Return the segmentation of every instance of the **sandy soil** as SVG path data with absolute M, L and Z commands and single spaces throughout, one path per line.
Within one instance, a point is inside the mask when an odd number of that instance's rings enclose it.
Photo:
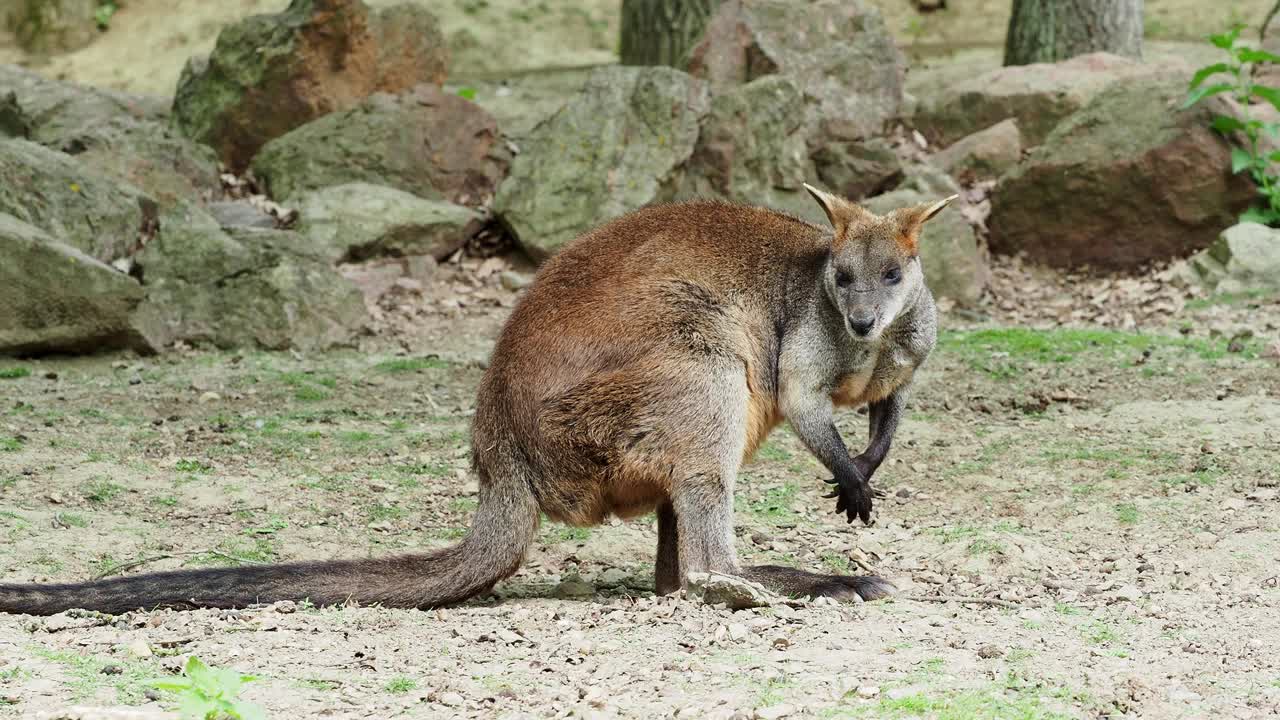
M 939 350 L 925 368 L 890 462 L 876 478 L 883 491 L 874 527 L 847 526 L 830 513 L 819 468 L 789 431 L 778 432 L 743 473 L 737 490 L 740 552 L 749 561 L 778 561 L 842 572 L 871 568 L 898 582 L 904 597 L 866 605 L 785 607 L 735 612 L 652 593 L 653 518 L 583 530 L 546 523 L 524 569 L 489 598 L 437 612 L 359 608 L 131 613 L 118 619 L 0 617 L 0 716 L 25 717 L 77 703 L 159 710 L 169 699 L 149 694 L 146 680 L 174 672 L 189 654 L 260 677 L 244 693 L 279 717 L 929 717 L 934 718 L 1271 717 L 1280 712 L 1280 592 L 1275 561 L 1280 545 L 1275 509 L 1280 479 L 1280 364 L 1265 349 L 1280 336 L 1280 298 L 1192 302 L 1176 317 L 1128 332 L 1078 328 L 1019 329 L 1005 323 L 1029 279 L 1019 278 L 992 297 L 979 326 L 951 313 Z M 353 351 L 314 355 L 196 352 L 153 359 L 127 356 L 12 362 L 0 383 L 0 580 L 59 580 L 196 565 L 369 555 L 440 546 L 457 537 L 476 501 L 467 467 L 467 423 L 482 364 L 512 298 L 493 288 L 474 299 L 406 300 L 392 310 L 413 329 Z M 864 437 L 866 417 L 849 412 L 839 422 L 851 444 Z M 1004 600 L 999 606 L 939 600 L 947 595 Z

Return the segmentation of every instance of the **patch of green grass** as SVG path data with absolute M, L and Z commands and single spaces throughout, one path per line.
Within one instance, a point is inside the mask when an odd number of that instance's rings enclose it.
M 234 537 L 220 543 L 214 552 L 202 553 L 191 558 L 189 564 L 199 566 L 238 566 L 248 564 L 257 564 L 270 563 L 276 560 L 277 552 L 273 543 L 269 537 Z
M 213 468 L 212 466 L 202 461 L 189 459 L 179 459 L 175 465 L 175 469 L 180 472 L 203 474 L 212 472 Z
M 9 436 L 0 436 L 0 451 L 7 452 L 16 452 L 22 449 L 22 443 L 18 438 Z
M 382 504 L 375 504 L 368 507 L 366 514 L 369 522 L 373 522 L 388 521 L 402 518 L 406 515 L 406 511 L 399 506 Z
M 820 554 L 820 559 L 825 567 L 835 574 L 851 574 L 853 569 L 848 558 L 838 553 L 827 551 Z
M 417 687 L 417 681 L 411 678 L 400 676 L 388 681 L 384 687 L 387 692 L 395 694 L 402 694 L 410 692 Z
M 791 452 L 770 442 L 765 442 L 759 449 L 757 453 L 759 457 L 765 460 L 782 462 L 792 459 Z
M 0 379 L 18 379 L 28 377 L 32 374 L 29 368 L 21 366 L 13 366 L 11 367 L 0 368 Z
M 375 365 L 375 369 L 382 372 L 395 373 L 404 373 L 447 368 L 449 363 L 432 354 L 424 357 L 406 358 L 398 358 L 382 362 Z
M 84 499 L 93 504 L 105 504 L 117 497 L 126 488 L 105 478 L 96 478 L 83 486 L 80 491 Z
M 247 535 L 271 535 L 279 531 L 287 528 L 288 524 L 281 516 L 272 514 L 267 521 L 261 525 L 247 528 L 243 532 Z
M 331 397 L 331 394 L 323 389 L 312 385 L 307 385 L 295 388 L 294 398 L 299 401 L 304 402 L 315 402 L 327 400 Z
M 556 524 L 558 525 L 551 525 L 546 532 L 552 539 L 553 542 L 584 542 L 591 536 L 591 528 L 577 527 Z
M 919 717 L 934 720 L 1064 720 L 1071 716 L 1046 708 L 1037 696 L 1030 694 L 1015 694 L 1012 698 L 1001 692 L 993 690 L 958 692 L 935 695 L 917 694 L 895 699 L 884 697 L 877 703 L 866 708 L 861 717 L 892 718 L 904 718 Z
M 1135 504 L 1128 503 L 1116 505 L 1115 509 L 1117 522 L 1123 525 L 1132 525 L 1137 523 L 1139 518 L 1139 512 Z
M 172 496 L 160 496 L 153 498 L 152 502 L 163 507 L 173 507 L 177 506 L 179 502 L 178 499 Z
M 103 686 L 115 689 L 117 703 L 128 705 L 137 705 L 146 701 L 145 693 L 154 674 L 154 670 L 146 664 L 81 654 L 64 650 L 56 651 L 37 646 L 30 651 L 35 655 L 63 666 L 67 671 L 69 678 L 66 683 L 76 700 L 83 700 L 95 695 Z M 102 671 L 109 666 L 117 667 L 121 672 L 108 674 Z
M 450 507 L 454 512 L 465 513 L 473 513 L 478 506 L 478 502 L 476 498 L 470 497 L 456 497 L 450 503 Z
M 1118 633 L 1114 627 L 1103 622 L 1096 621 L 1089 624 L 1082 629 L 1082 633 L 1087 641 L 1093 644 L 1100 645 L 1109 645 L 1119 642 L 1120 638 Z
M 747 509 L 757 517 L 766 521 L 792 520 L 795 515 L 792 506 L 799 492 L 798 486 L 789 482 L 782 485 L 768 488 L 760 498 L 747 501 Z
M 1035 330 L 1027 328 L 1006 328 L 965 331 L 945 331 L 939 334 L 939 349 L 960 357 L 972 368 L 1002 379 L 1022 377 L 1029 366 L 1068 363 L 1087 358 L 1121 366 L 1132 365 L 1135 358 L 1146 350 L 1158 355 L 1170 354 L 1196 357 L 1209 362 L 1227 356 L 1228 338 L 1206 339 L 1177 336 L 1152 335 L 1100 329 L 1069 329 Z M 1261 345 L 1258 341 L 1249 341 L 1240 356 L 1250 360 L 1259 356 Z
M 995 555 L 1004 553 L 1004 546 L 997 542 L 986 538 L 979 538 L 974 540 L 967 546 L 966 551 L 970 556 L 987 555 Z
M 755 704 L 758 707 L 767 707 L 780 704 L 785 700 L 784 690 L 793 684 L 790 679 L 783 677 L 773 677 L 762 683 Z
M 62 526 L 81 528 L 87 527 L 88 522 L 83 516 L 76 514 L 64 512 L 60 512 L 55 515 L 55 522 Z
M 326 691 L 330 691 L 338 689 L 341 685 L 335 681 L 316 678 L 306 678 L 298 681 L 298 685 L 305 688 Z
M 1235 293 L 1225 293 L 1214 295 L 1204 298 L 1196 298 L 1188 301 L 1184 307 L 1189 310 L 1200 310 L 1218 306 L 1231 306 L 1246 305 L 1267 299 L 1272 295 L 1272 291 L 1264 290 L 1254 290 Z

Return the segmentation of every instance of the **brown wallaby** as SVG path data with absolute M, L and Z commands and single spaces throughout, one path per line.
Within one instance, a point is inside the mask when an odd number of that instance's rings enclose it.
M 892 593 L 892 585 L 874 576 L 819 575 L 781 566 L 741 567 L 734 546 L 732 494 L 738 470 L 779 422 L 787 419 L 805 445 L 832 472 L 837 511 L 869 522 L 873 502 L 869 480 L 888 452 L 914 371 L 934 347 L 937 316 L 916 249 L 921 226 L 953 198 L 880 216 L 806 185 L 831 222 L 829 230 L 767 209 L 711 201 L 651 206 L 621 217 L 582 236 L 545 264 L 506 323 L 480 387 L 472 433 L 473 464 L 480 483 L 480 501 L 471 528 L 458 545 L 427 554 L 248 567 L 182 570 L 74 584 L 0 585 L 0 612 L 42 614 L 80 608 L 116 613 L 139 608 L 232 607 L 289 599 L 325 605 L 349 602 L 423 608 L 458 602 L 487 591 L 519 568 L 542 514 L 574 526 L 595 525 L 610 515 L 629 517 L 657 510 L 656 591 L 667 594 L 681 588 L 690 572 L 716 572 L 743 576 L 786 594 L 872 599 Z M 869 405 L 870 443 L 863 453 L 851 458 L 833 422 L 833 406 Z

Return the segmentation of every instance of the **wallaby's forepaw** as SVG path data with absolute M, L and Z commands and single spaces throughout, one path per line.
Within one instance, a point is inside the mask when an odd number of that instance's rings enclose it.
M 870 518 L 872 507 L 872 493 L 869 482 L 863 477 L 855 475 L 847 475 L 830 479 L 825 481 L 836 486 L 831 493 L 822 496 L 827 499 L 837 498 L 836 513 L 845 513 L 847 517 L 847 522 L 851 523 L 856 517 L 860 518 L 864 524 L 870 524 Z

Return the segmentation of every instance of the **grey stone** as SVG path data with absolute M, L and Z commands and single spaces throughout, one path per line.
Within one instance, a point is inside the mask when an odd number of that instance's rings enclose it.
M 691 157 L 698 136 L 699 122 L 710 107 L 704 84 L 682 72 L 668 68 L 611 67 L 597 70 L 579 94 L 531 133 L 494 200 L 494 211 L 514 234 L 521 246 L 534 258 L 545 259 L 570 240 L 589 229 L 663 197 L 667 187 L 677 179 L 677 169 Z
M 142 299 L 143 290 L 136 280 L 66 244 L 59 242 L 42 230 L 8 214 L 0 213 L 0 308 L 0 353 L 90 352 L 104 349 L 127 348 L 147 350 L 151 347 L 130 326 L 130 315 Z
M 363 183 L 352 183 L 311 192 L 298 198 L 299 231 L 309 237 L 317 249 L 327 253 L 333 262 L 352 262 L 382 256 L 427 255 L 441 261 L 458 249 L 481 226 L 481 216 L 473 210 L 446 202 L 426 200 L 401 190 Z
M 1189 263 L 1198 281 L 1218 293 L 1244 293 L 1266 291 L 1280 292 L 1280 230 L 1251 222 L 1244 222 L 1232 226 L 1223 231 L 1211 246 L 1191 257 Z

